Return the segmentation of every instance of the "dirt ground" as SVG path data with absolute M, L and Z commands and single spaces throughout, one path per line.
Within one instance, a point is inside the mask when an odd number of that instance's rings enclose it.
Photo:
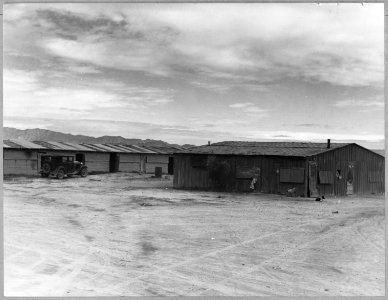
M 4 180 L 4 242 L 5 296 L 177 296 L 213 296 L 217 295 L 240 296 L 282 295 L 287 296 L 325 296 L 354 295 L 383 296 L 385 292 L 385 213 L 383 196 L 332 198 L 317 203 L 314 199 L 290 198 L 277 195 L 219 193 L 211 192 L 172 190 L 172 178 L 158 179 L 131 174 L 117 173 L 60 180 L 41 178 L 9 178 Z

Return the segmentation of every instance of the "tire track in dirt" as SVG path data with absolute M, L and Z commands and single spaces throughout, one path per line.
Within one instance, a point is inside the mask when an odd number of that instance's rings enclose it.
M 46 286 L 50 287 L 47 291 L 48 294 L 57 294 L 66 295 L 66 290 L 70 290 L 69 289 L 74 281 L 74 280 L 80 273 L 84 267 L 88 257 L 89 257 L 91 253 L 91 249 L 87 249 L 89 250 L 80 258 L 71 264 L 72 271 L 68 274 L 60 277 L 57 274 L 56 278 L 52 278 L 52 279 L 45 282 Z
M 359 237 L 362 242 L 365 242 L 372 246 L 377 250 L 380 252 L 385 252 L 385 247 L 378 244 L 374 241 L 366 236 L 361 232 L 360 226 L 357 226 L 355 230 L 353 230 L 353 233 Z
M 232 274 L 229 277 L 217 282 L 216 284 L 219 285 L 226 282 L 227 281 L 242 275 L 247 275 L 252 272 L 256 271 L 257 267 L 261 267 L 270 262 L 288 255 L 295 252 L 299 251 L 308 247 L 315 243 L 327 238 L 328 237 L 332 235 L 337 234 L 340 232 L 352 231 L 354 230 L 352 227 L 359 226 L 363 223 L 365 223 L 369 220 L 365 220 L 360 222 L 356 224 L 354 224 L 347 228 L 339 229 L 336 231 L 330 232 L 326 232 L 324 235 L 317 238 L 309 241 L 301 245 L 289 250 L 284 252 L 279 255 L 274 256 L 263 261 L 257 265 L 256 265 L 252 267 L 246 267 L 245 271 Z M 209 290 L 205 290 L 202 294 L 207 292 Z M 220 286 L 223 287 L 223 285 Z
M 129 283 L 139 281 L 143 278 L 150 275 L 157 275 L 168 270 L 174 272 L 171 269 L 191 263 L 202 259 L 206 257 L 214 255 L 244 245 L 272 236 L 293 230 L 306 225 L 310 223 L 304 223 L 294 226 L 290 227 L 286 229 L 274 232 L 252 239 L 244 241 L 239 244 L 235 244 L 213 251 L 207 253 L 184 261 L 179 263 L 174 264 L 163 268 L 153 266 L 157 269 L 154 271 L 148 272 L 133 278 L 126 283 Z

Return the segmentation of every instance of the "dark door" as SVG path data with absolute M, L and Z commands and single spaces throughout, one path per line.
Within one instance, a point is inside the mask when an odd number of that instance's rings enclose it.
M 116 153 L 111 153 L 110 156 L 110 172 L 118 172 L 119 170 L 119 166 L 120 158 L 118 154 Z
M 308 180 L 309 196 L 312 197 L 316 197 L 319 195 L 317 187 L 317 163 L 314 161 L 309 161 L 309 166 L 308 171 L 309 173 Z
M 351 195 L 353 194 L 354 184 L 354 177 L 355 163 L 353 162 L 348 162 L 347 174 L 346 179 L 346 185 L 347 183 L 346 190 L 346 195 Z
M 174 159 L 173 157 L 169 157 L 168 168 L 168 174 L 172 175 L 173 174 L 174 164 Z
M 75 157 L 75 160 L 79 162 L 83 162 L 81 163 L 85 164 L 85 155 L 83 154 L 77 153 Z

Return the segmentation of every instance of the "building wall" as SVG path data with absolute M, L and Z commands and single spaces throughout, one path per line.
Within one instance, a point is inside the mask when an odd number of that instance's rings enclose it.
M 167 174 L 168 172 L 168 168 L 169 156 L 167 155 L 151 154 L 147 154 L 146 158 L 145 167 L 145 172 L 148 173 L 155 173 L 155 169 L 156 167 L 160 167 L 162 168 L 162 172 L 163 174 Z
M 119 169 L 120 172 L 140 172 L 140 154 L 121 154 L 123 153 L 119 154 L 120 158 L 120 162 Z
M 217 156 L 211 155 L 207 156 L 207 168 L 202 168 L 193 166 L 192 157 L 196 155 L 187 155 L 181 154 L 174 157 L 174 188 L 201 189 L 221 189 L 227 191 L 237 191 L 246 192 L 251 191 L 250 186 L 253 177 L 257 178 L 257 182 L 254 190 L 266 193 L 279 193 L 286 194 L 288 189 L 295 188 L 295 194 L 299 196 L 306 194 L 306 177 L 302 178 L 302 182 L 281 182 L 280 177 L 280 172 L 284 169 L 300 170 L 305 175 L 306 160 L 303 158 L 294 158 L 259 156 Z M 230 175 L 225 180 L 224 184 L 221 188 L 216 186 L 212 181 L 209 174 L 209 165 L 213 160 L 224 161 L 230 166 Z M 244 173 L 248 175 L 240 175 Z
M 318 184 L 319 193 L 325 195 L 334 195 L 343 196 L 347 194 L 347 181 L 350 167 L 349 162 L 353 163 L 353 194 L 380 194 L 385 192 L 385 172 L 384 157 L 374 153 L 357 145 L 348 145 L 348 146 L 311 157 L 310 160 L 317 161 L 318 171 L 330 171 L 333 177 L 333 184 Z M 375 172 L 379 174 L 378 182 L 371 182 L 371 172 Z M 337 170 L 340 170 L 341 179 L 335 175 Z
M 89 174 L 94 172 L 97 173 L 107 173 L 111 170 L 109 169 L 110 163 L 110 153 L 95 153 L 87 152 L 89 153 L 85 153 L 85 165 L 87 166 Z
M 38 175 L 38 152 L 33 150 L 3 149 L 3 175 Z

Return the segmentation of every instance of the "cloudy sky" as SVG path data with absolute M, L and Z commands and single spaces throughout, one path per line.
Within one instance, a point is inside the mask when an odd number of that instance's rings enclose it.
M 373 148 L 384 147 L 384 4 L 208 4 L 90 4 L 5 4 L 4 9 L 4 126 L 19 128 L 41 128 L 69 133 L 95 136 L 118 135 L 129 138 L 144 138 L 161 139 L 168 142 L 200 144 L 226 140 L 297 140 L 320 141 L 330 138 L 335 141 L 354 141 Z

